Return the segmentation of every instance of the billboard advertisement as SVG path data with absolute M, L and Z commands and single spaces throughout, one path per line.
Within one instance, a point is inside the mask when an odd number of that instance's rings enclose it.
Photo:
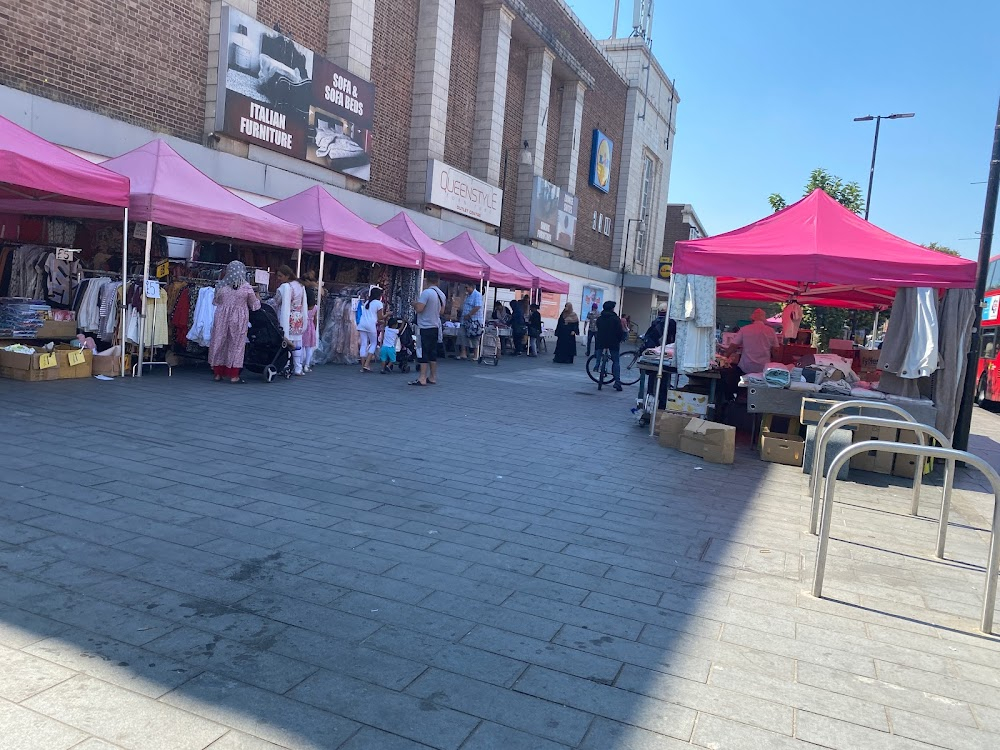
M 530 210 L 530 220 L 529 237 L 548 243 L 570 251 L 574 244 L 577 220 L 578 198 L 560 187 L 548 182 L 539 176 L 535 175 Z
M 432 159 L 428 165 L 427 202 L 464 215 L 477 219 L 494 226 L 500 226 L 503 191 L 499 188 L 456 169 L 440 161 Z
M 232 7 L 224 5 L 222 9 L 218 95 L 215 131 L 230 137 L 365 180 L 370 179 L 374 93 L 373 85 Z
M 590 177 L 589 181 L 592 186 L 605 193 L 609 193 L 614 142 L 599 130 L 595 129 L 593 133 Z

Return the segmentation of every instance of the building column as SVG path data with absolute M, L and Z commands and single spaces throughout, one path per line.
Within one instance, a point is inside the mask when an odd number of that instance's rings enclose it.
M 514 232 L 516 238 L 527 238 L 530 230 L 530 207 L 535 175 L 542 176 L 544 167 L 547 127 L 547 110 L 550 99 L 550 93 L 554 55 L 546 48 L 540 48 L 529 51 L 528 66 L 523 115 L 522 140 L 527 142 L 532 155 L 532 163 L 530 167 L 523 165 L 518 169 L 517 194 Z
M 581 131 L 586 88 L 582 81 L 567 81 L 564 87 L 560 125 L 558 156 L 556 178 L 557 183 L 571 194 L 576 195 L 576 190 L 581 144 Z
M 371 65 L 375 0 L 329 0 L 329 13 L 327 47 L 327 55 L 330 60 L 355 75 L 367 81 L 371 81 Z
M 455 0 L 420 0 L 416 45 L 407 187 L 407 203 L 422 204 L 426 202 L 427 192 L 428 165 L 431 159 L 443 160 L 444 155 L 455 4 Z
M 472 150 L 472 175 L 498 186 L 500 177 L 504 119 L 508 78 L 508 70 L 513 12 L 505 6 L 497 5 L 484 9 Z

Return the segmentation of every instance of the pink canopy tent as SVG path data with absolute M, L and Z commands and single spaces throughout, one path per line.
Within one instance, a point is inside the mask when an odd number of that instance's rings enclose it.
M 143 287 L 149 277 L 153 223 L 168 227 L 170 232 L 179 236 L 225 238 L 249 243 L 296 249 L 301 248 L 301 227 L 274 218 L 214 181 L 184 159 L 162 139 L 156 139 L 138 148 L 103 163 L 103 167 L 129 177 L 131 219 L 146 222 Z M 141 377 L 144 363 L 144 326 L 139 326 L 139 355 L 135 373 Z M 147 297 L 142 295 L 142 317 L 147 316 Z
M 0 212 L 85 218 L 120 217 L 129 205 L 129 179 L 86 160 L 40 137 L 0 116 Z M 109 212 L 107 207 L 119 208 Z
M 388 236 L 350 211 L 321 186 L 316 185 L 300 193 L 267 206 L 263 210 L 273 215 L 302 226 L 303 230 L 302 247 L 308 250 L 376 263 L 414 269 L 420 267 L 420 252 Z
M 422 255 L 421 268 L 439 273 L 443 275 L 467 279 L 483 280 L 488 266 L 478 261 L 472 261 L 451 252 L 423 232 L 404 211 L 379 226 L 380 231 L 410 247 L 420 251 Z
M 514 246 L 510 245 L 496 256 L 505 264 L 532 277 L 533 281 L 532 290 L 561 294 L 568 294 L 570 288 L 568 283 L 539 268 Z
M 302 231 L 298 225 L 279 220 L 239 197 L 204 174 L 188 162 L 164 141 L 157 139 L 123 155 L 104 162 L 103 167 L 128 177 L 131 181 L 130 211 L 132 220 L 151 222 L 169 227 L 180 235 L 226 238 L 256 244 L 295 249 L 301 248 Z
M 891 306 L 897 287 L 974 288 L 977 263 L 935 252 L 892 235 L 849 211 L 820 189 L 796 203 L 749 226 L 709 238 L 676 243 L 672 269 L 675 273 L 718 277 L 717 294 L 720 298 L 782 302 L 794 297 L 801 303 L 852 308 L 878 308 Z
M 511 268 L 483 249 L 467 232 L 463 233 L 441 245 L 447 250 L 473 262 L 477 262 L 488 266 L 486 278 L 493 286 L 514 289 L 532 289 L 533 279 L 525 273 Z

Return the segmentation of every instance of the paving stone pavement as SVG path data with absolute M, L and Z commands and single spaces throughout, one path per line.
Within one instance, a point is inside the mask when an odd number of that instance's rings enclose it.
M 336 750 L 676 750 L 683 748 L 983 749 L 1000 747 L 1000 644 L 976 632 L 993 501 L 978 477 L 960 474 L 946 563 L 932 560 L 938 487 L 927 487 L 919 519 L 907 516 L 908 490 L 900 481 L 867 474 L 868 485 L 843 483 L 835 514 L 825 600 L 809 596 L 816 539 L 806 532 L 806 483 L 799 469 L 762 463 L 744 446 L 734 466 L 713 466 L 660 447 L 632 424 L 632 395 L 596 390 L 578 365 L 506 359 L 497 368 L 447 362 L 436 387 L 411 388 L 403 375 L 362 375 L 353 367 L 324 367 L 294 382 L 215 384 L 202 372 L 157 373 L 140 381 L 0 382 L 0 747 L 15 750 Z M 1000 415 L 976 410 L 974 450 L 1000 466 Z

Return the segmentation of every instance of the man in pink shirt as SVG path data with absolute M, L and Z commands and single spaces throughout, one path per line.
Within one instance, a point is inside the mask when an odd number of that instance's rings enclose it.
M 723 354 L 728 356 L 739 350 L 741 353 L 738 366 L 734 368 L 727 383 L 727 395 L 734 396 L 739 377 L 745 374 L 761 374 L 768 363 L 772 361 L 777 352 L 779 342 L 775 330 L 766 324 L 766 313 L 758 307 L 751 315 L 752 322 L 738 331 L 731 345 L 723 350 Z

